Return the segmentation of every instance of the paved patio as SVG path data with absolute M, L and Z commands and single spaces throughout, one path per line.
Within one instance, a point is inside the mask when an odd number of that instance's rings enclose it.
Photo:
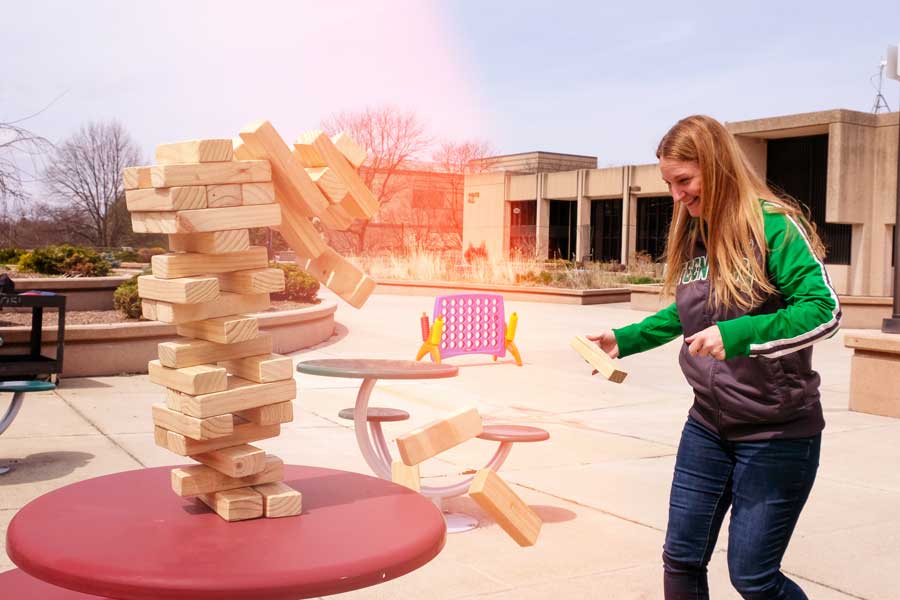
M 545 520 L 537 546 L 520 548 L 467 497 L 448 502 L 446 507 L 478 516 L 481 526 L 474 531 L 449 536 L 445 550 L 430 564 L 400 579 L 341 596 L 354 599 L 423 599 L 662 598 L 661 552 L 667 515 L 667 499 L 677 442 L 692 396 L 677 367 L 678 342 L 622 361 L 630 376 L 621 386 L 589 375 L 589 367 L 567 346 L 572 336 L 635 321 L 648 314 L 629 310 L 627 304 L 584 306 L 509 302 L 507 310 L 520 313 L 517 341 L 526 366 L 517 368 L 509 358 L 496 364 L 481 355 L 450 360 L 461 367 L 458 378 L 425 382 L 379 383 L 371 402 L 409 410 L 412 420 L 385 428 L 390 438 L 463 406 L 476 406 L 488 420 L 538 425 L 551 432 L 550 441 L 515 448 L 500 474 Z M 784 562 L 784 569 L 816 600 L 899 598 L 897 579 L 900 555 L 900 420 L 848 412 L 849 354 L 839 335 L 817 346 L 814 363 L 822 375 L 827 424 L 818 479 Z M 56 392 L 30 396 L 13 426 L 0 439 L 0 464 L 13 463 L 16 470 L 0 479 L 0 537 L 18 508 L 39 495 L 71 482 L 117 471 L 184 462 L 153 445 L 150 404 L 161 399 L 161 391 L 144 376 L 66 379 Z M 290 462 L 369 472 L 356 446 L 350 423 L 337 418 L 338 410 L 353 404 L 358 382 L 298 375 L 299 397 L 295 404 L 295 422 L 284 427 L 281 437 L 259 445 Z M 331 357 L 413 358 L 420 342 L 418 315 L 431 309 L 431 298 L 376 295 L 359 311 L 341 303 L 336 316 L 337 334 L 325 344 L 296 354 L 295 360 Z M 424 464 L 422 473 L 431 483 L 455 481 L 464 469 L 481 467 L 493 450 L 493 444 L 475 439 Z M 729 584 L 725 557 L 726 525 L 709 568 L 713 599 L 739 599 Z M 0 572 L 15 566 L 0 553 Z

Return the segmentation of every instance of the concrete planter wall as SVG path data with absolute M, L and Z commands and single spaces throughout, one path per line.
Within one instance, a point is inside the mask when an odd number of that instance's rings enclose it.
M 625 288 L 591 289 L 582 290 L 548 287 L 533 287 L 464 283 L 409 281 L 380 279 L 374 293 L 388 294 L 434 296 L 441 294 L 475 292 L 481 291 L 499 293 L 508 301 L 520 301 L 545 302 L 588 305 L 624 302 L 629 301 L 629 290 Z
M 87 325 L 71 325 L 66 327 L 63 377 L 106 376 L 127 373 L 147 373 L 147 361 L 157 358 L 157 344 L 177 339 L 175 326 L 153 321 L 145 322 Z M 337 307 L 334 302 L 323 302 L 315 306 L 285 311 L 256 313 L 261 330 L 272 334 L 274 339 L 274 352 L 284 354 L 312 346 L 327 340 L 334 332 L 334 313 Z M 30 327 L 4 327 L 1 334 L 4 341 L 0 353 L 27 353 Z M 42 349 L 45 356 L 55 356 L 56 326 L 43 329 Z
M 854 296 L 839 295 L 842 311 L 842 318 L 841 327 L 845 329 L 880 329 L 882 325 L 882 320 L 892 316 L 893 299 L 888 297 Z M 658 285 L 629 286 L 631 294 L 630 307 L 634 310 L 656 312 L 674 301 L 672 296 L 660 297 L 662 287 Z
M 129 279 L 132 275 L 114 275 L 116 276 L 98 277 L 66 278 L 62 277 L 14 279 L 17 293 L 31 290 L 50 291 L 66 296 L 66 310 L 113 310 L 113 293 L 117 287 Z

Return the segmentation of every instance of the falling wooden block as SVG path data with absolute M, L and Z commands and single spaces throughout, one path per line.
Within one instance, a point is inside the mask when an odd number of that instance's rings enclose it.
M 413 466 L 444 451 L 481 434 L 482 430 L 482 419 L 476 408 L 468 408 L 456 412 L 444 419 L 436 421 L 396 438 L 396 442 L 402 459 L 406 465 Z
M 294 400 L 297 394 L 296 382 L 292 379 L 268 383 L 257 383 L 234 376 L 229 376 L 227 382 L 227 390 L 200 395 L 185 394 L 172 389 L 166 390 L 166 405 L 171 409 L 189 415 L 201 418 L 217 415 L 233 413 L 258 407 Z
M 347 211 L 344 207 L 339 204 L 332 204 L 318 217 L 326 227 L 333 230 L 345 231 L 353 224 L 354 219 Z
M 315 227 L 304 216 L 297 214 L 293 214 L 286 208 L 282 213 L 282 223 L 275 228 L 294 251 L 298 254 L 303 256 L 316 257 L 323 253 L 328 247 Z
M 278 204 L 267 204 L 251 206 L 236 206 L 167 212 L 131 212 L 132 229 L 136 233 L 152 233 L 175 234 L 210 232 L 224 230 L 279 226 L 282 222 L 282 213 Z
M 240 315 L 221 317 L 177 325 L 176 330 L 177 334 L 182 336 L 201 339 L 222 344 L 229 344 L 248 340 L 257 337 L 259 332 L 257 318 Z
M 264 515 L 264 504 L 262 495 L 249 487 L 198 495 L 197 498 L 225 520 L 231 522 L 258 518 Z
M 209 493 L 279 481 L 283 480 L 283 462 L 277 457 L 269 455 L 266 459 L 264 471 L 249 476 L 238 478 L 230 477 L 204 465 L 197 465 L 176 468 L 171 471 L 172 487 L 176 494 L 183 497 Z
M 315 168 L 326 167 L 327 165 L 324 159 L 318 151 L 313 147 L 312 143 L 316 137 L 324 133 L 320 130 L 311 130 L 300 134 L 294 143 L 294 154 L 304 167 Z
M 156 146 L 156 163 L 161 164 L 200 163 L 229 161 L 233 160 L 232 139 L 201 139 L 174 143 L 160 144 Z
M 328 201 L 308 175 L 274 128 L 267 120 L 249 125 L 240 131 L 240 137 L 247 152 L 258 159 L 262 159 L 271 163 L 272 179 L 274 186 L 277 200 L 289 210 L 305 217 L 312 217 L 322 212 L 328 206 Z
M 183 253 L 158 255 L 151 257 L 151 264 L 153 275 L 158 278 L 165 279 L 170 279 L 200 275 L 223 273 L 234 271 L 268 267 L 268 257 L 266 248 L 259 246 L 251 246 L 249 250 L 224 254 Z
M 344 156 L 354 169 L 358 169 L 365 161 L 367 157 L 366 151 L 352 138 L 343 131 L 331 137 L 333 143 L 340 153 Z
M 232 415 L 219 415 L 202 419 L 190 416 L 171 410 L 161 403 L 152 404 L 152 413 L 154 425 L 196 440 L 206 440 L 224 437 L 233 434 L 234 429 Z
M 128 210 L 133 212 L 154 211 L 170 211 L 202 209 L 207 207 L 207 188 L 203 186 L 181 186 L 168 188 L 151 188 L 126 190 L 126 206 Z
M 207 203 L 208 208 L 219 208 L 239 206 L 243 204 L 242 195 L 242 184 L 227 184 L 223 185 L 206 185 Z
M 158 427 L 165 433 L 165 445 L 157 443 L 161 446 L 176 454 L 183 456 L 189 456 L 205 453 L 259 440 L 277 437 L 280 433 L 280 424 L 263 426 L 254 423 L 244 422 L 234 424 L 234 431 L 232 435 L 210 440 L 196 440 L 173 431 L 169 431 Z M 155 431 L 154 439 L 158 440 L 163 436 Z
M 408 466 L 403 461 L 398 459 L 393 461 L 391 466 L 392 480 L 395 483 L 401 485 L 417 492 L 421 491 L 419 465 Z
M 242 444 L 192 456 L 190 457 L 226 475 L 236 478 L 252 475 L 264 471 L 266 454 L 264 450 L 248 444 Z
M 571 340 L 570 345 L 582 358 L 603 376 L 610 381 L 617 383 L 622 383 L 627 376 L 627 372 L 620 368 L 618 361 L 612 358 L 608 355 L 598 346 L 583 336 L 577 336 Z
M 319 167 L 317 168 L 307 168 L 306 171 L 315 184 L 319 187 L 332 204 L 339 204 L 349 193 L 348 188 L 334 172 L 329 167 Z
M 151 167 L 150 172 L 152 186 L 158 188 L 191 185 L 216 185 L 220 184 L 266 182 L 272 180 L 272 170 L 267 160 L 252 160 L 250 161 L 238 161 L 207 163 L 156 165 Z
M 283 270 L 278 268 L 261 268 L 217 274 L 218 282 L 218 288 L 223 291 L 241 294 L 270 293 L 283 291 L 285 287 L 285 275 Z
M 256 337 L 245 341 L 232 344 L 220 344 L 204 340 L 192 339 L 186 339 L 158 344 L 158 354 L 160 362 L 163 366 L 174 368 L 186 367 L 196 365 L 214 363 L 252 356 L 271 353 L 273 349 L 273 342 L 271 334 L 262 332 Z
M 352 203 L 348 198 L 341 202 L 353 216 L 366 219 L 370 218 L 378 211 L 379 203 L 372 193 L 360 178 L 354 169 L 347 160 L 340 152 L 328 136 L 321 132 L 312 137 L 311 145 L 322 157 L 326 166 L 330 167 L 333 172 L 347 186 Z
M 159 360 L 151 360 L 148 364 L 149 380 L 154 383 L 190 394 L 201 394 L 227 390 L 227 374 L 225 368 L 206 364 L 176 369 L 169 368 L 161 365 Z
M 128 190 L 153 187 L 152 185 L 151 172 L 152 166 L 141 166 L 137 167 L 128 167 L 123 170 L 123 180 L 125 189 Z
M 177 304 L 184 304 L 204 302 L 213 300 L 219 296 L 219 283 L 216 277 L 193 277 L 170 279 L 160 279 L 150 275 L 138 276 L 138 294 L 143 299 L 157 300 Z
M 236 411 L 233 414 L 247 421 L 261 425 L 270 425 L 286 423 L 293 421 L 293 405 L 291 401 L 284 402 Z
M 276 202 L 274 187 L 273 183 L 250 183 L 241 185 L 242 205 L 249 205 L 271 204 Z
M 318 258 L 307 258 L 302 255 L 298 256 L 298 264 L 321 283 L 357 308 L 361 307 L 374 289 L 376 283 L 361 270 L 331 248 L 327 248 Z
M 273 354 L 266 354 L 219 362 L 219 366 L 224 367 L 228 372 L 241 378 L 260 383 L 265 383 L 289 379 L 293 379 L 293 364 L 290 357 Z
M 490 469 L 482 469 L 476 473 L 469 490 L 470 496 L 521 546 L 529 546 L 534 545 L 537 539 L 543 522 L 538 515 L 514 493 L 512 489 L 494 472 Z
M 168 236 L 170 250 L 174 252 L 188 252 L 208 254 L 220 254 L 244 251 L 250 249 L 249 230 L 245 229 L 236 229 L 203 233 L 179 234 L 172 234 Z
M 228 316 L 237 313 L 253 313 L 265 311 L 272 305 L 268 293 L 252 294 L 236 294 L 222 291 L 215 299 L 207 302 L 188 304 L 179 304 L 150 300 L 142 300 L 142 313 L 144 318 L 172 324 L 179 324 Z
M 283 482 L 274 482 L 267 484 L 253 486 L 253 490 L 259 493 L 263 498 L 264 515 L 268 518 L 274 518 L 299 515 L 302 511 L 302 494 L 289 486 Z

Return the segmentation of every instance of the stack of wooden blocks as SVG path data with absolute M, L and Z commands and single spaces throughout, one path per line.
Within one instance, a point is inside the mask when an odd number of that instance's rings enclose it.
M 248 443 L 280 435 L 280 423 L 291 422 L 296 391 L 291 358 L 273 354 L 273 337 L 260 331 L 257 319 L 248 315 L 270 307 L 269 293 L 284 290 L 284 273 L 269 266 L 266 248 L 250 246 L 248 228 L 277 227 L 313 276 L 356 307 L 362 306 L 375 286 L 368 276 L 327 247 L 309 219 L 315 215 L 333 227 L 349 227 L 354 218 L 369 218 L 378 206 L 354 170 L 366 155 L 346 136 L 327 137 L 322 134 L 305 135 L 292 153 L 266 121 L 241 131 L 241 139 L 208 139 L 157 146 L 156 165 L 125 169 L 126 200 L 135 233 L 169 233 L 170 253 L 152 258 L 152 274 L 139 277 L 138 284 L 145 318 L 174 324 L 182 340 L 159 344 L 159 358 L 148 365 L 150 380 L 166 387 L 166 402 L 153 405 L 156 444 L 203 464 L 172 470 L 172 489 L 181 496 L 196 496 L 228 521 L 296 515 L 301 513 L 301 494 L 283 483 L 283 461 Z

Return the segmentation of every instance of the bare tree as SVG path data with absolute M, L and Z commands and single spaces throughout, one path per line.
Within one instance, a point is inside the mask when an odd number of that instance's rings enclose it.
M 363 181 L 372 191 L 381 207 L 390 202 L 402 186 L 395 177 L 405 164 L 425 151 L 431 142 L 426 134 L 424 125 L 414 112 L 401 110 L 391 105 L 375 108 L 368 108 L 360 112 L 340 112 L 322 123 L 322 129 L 330 135 L 343 131 L 349 135 L 367 151 L 368 158 L 359 171 Z M 355 238 L 356 252 L 362 254 L 366 247 L 365 239 L 369 221 L 358 220 L 350 227 L 349 234 Z
M 49 165 L 44 172 L 46 185 L 54 198 L 64 203 L 59 209 L 60 216 L 77 226 L 70 228 L 71 233 L 96 246 L 108 247 L 114 244 L 123 226 L 123 211 L 115 209 L 124 198 L 123 168 L 143 163 L 141 150 L 119 122 L 90 122 L 55 149 Z M 80 221 L 84 221 L 85 227 L 78 226 Z
M 30 161 L 33 166 L 38 158 L 51 147 L 50 142 L 19 125 L 24 119 L 8 123 L 0 122 L 0 201 L 2 201 L 2 218 L 3 224 L 0 233 L 6 245 L 15 245 L 15 232 L 11 224 L 18 220 L 18 216 L 28 195 L 24 185 L 34 180 L 34 175 L 23 166 L 23 161 Z
M 452 210 L 447 213 L 447 227 L 458 232 L 460 246 L 462 237 L 463 213 L 463 199 L 465 176 L 467 174 L 487 172 L 494 165 L 490 157 L 495 153 L 491 144 L 483 140 L 468 140 L 459 143 L 448 141 L 442 142 L 432 155 L 436 170 L 451 175 L 447 180 L 447 186 Z

